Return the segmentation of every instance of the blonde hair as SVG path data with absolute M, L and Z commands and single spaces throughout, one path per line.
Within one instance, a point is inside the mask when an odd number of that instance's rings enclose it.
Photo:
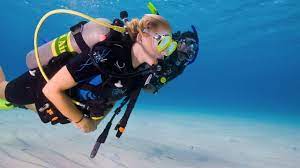
M 133 41 L 136 41 L 137 36 L 139 33 L 143 33 L 143 30 L 146 29 L 151 30 L 149 31 L 155 32 L 158 30 L 156 29 L 162 28 L 166 29 L 171 32 L 171 28 L 167 20 L 166 20 L 161 16 L 153 14 L 145 14 L 142 18 L 141 20 L 135 18 L 130 21 L 126 23 L 127 30 L 130 36 Z

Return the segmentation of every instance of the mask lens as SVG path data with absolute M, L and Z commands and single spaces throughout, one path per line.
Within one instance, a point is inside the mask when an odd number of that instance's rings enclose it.
M 160 52 L 164 51 L 172 42 L 172 37 L 170 36 L 163 36 L 159 42 L 158 43 L 157 47 L 157 51 Z
M 168 47 L 166 50 L 166 52 L 165 56 L 169 56 L 176 50 L 177 46 L 178 45 L 176 41 L 173 41 Z

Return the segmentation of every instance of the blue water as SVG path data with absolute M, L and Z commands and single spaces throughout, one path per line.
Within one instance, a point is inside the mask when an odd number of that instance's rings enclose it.
M 157 111 L 163 110 L 194 115 L 200 112 L 207 112 L 219 115 L 229 115 L 264 116 L 272 121 L 273 114 L 279 114 L 288 118 L 300 115 L 300 59 L 299 55 L 300 45 L 300 1 L 292 0 L 229 0 L 225 1 L 217 0 L 205 1 L 187 0 L 183 1 L 173 0 L 167 0 L 161 1 L 153 0 L 162 15 L 168 19 L 175 31 L 179 30 L 184 31 L 189 29 L 191 24 L 195 25 L 198 29 L 201 43 L 198 59 L 179 77 L 163 88 L 156 96 L 143 94 L 137 108 L 150 108 Z M 57 0 L 46 1 L 24 0 L 11 0 L 1 2 L 0 12 L 1 26 L 1 42 L 2 53 L 0 63 L 10 80 L 26 70 L 25 61 L 25 54 L 33 48 L 33 35 L 34 29 L 40 17 L 48 11 L 57 8 L 66 8 L 80 11 L 95 17 L 104 17 L 111 18 L 119 16 L 119 11 L 127 9 L 131 17 L 141 17 L 144 13 L 148 12 L 145 0 L 116 1 L 100 0 L 84 0 L 80 1 L 70 0 L 61 1 Z M 81 19 L 70 16 L 54 16 L 45 24 L 41 34 L 41 39 L 51 39 L 67 31 L 69 27 Z M 295 122 L 300 120 L 290 120 Z

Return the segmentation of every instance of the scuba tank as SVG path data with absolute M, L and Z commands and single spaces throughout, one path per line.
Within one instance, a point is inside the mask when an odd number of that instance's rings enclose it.
M 82 51 L 80 48 L 79 44 L 77 44 L 75 39 L 74 36 L 76 33 L 81 32 L 83 40 L 87 44 L 89 48 L 91 48 L 97 43 L 103 40 L 105 40 L 105 35 L 109 33 L 110 29 L 106 27 L 100 25 L 93 22 L 80 22 L 80 23 L 70 28 L 71 30 L 71 31 L 56 38 L 44 44 L 38 48 L 40 59 L 42 65 L 47 65 L 51 58 L 55 57 L 65 52 L 70 52 L 81 53 Z M 27 54 L 26 59 L 26 63 L 28 68 L 31 69 L 37 68 L 37 62 L 35 57 L 34 50 L 32 50 Z M 96 20 L 100 20 L 108 23 L 112 22 L 107 19 L 103 18 L 99 18 Z M 73 27 L 74 30 L 72 30 Z

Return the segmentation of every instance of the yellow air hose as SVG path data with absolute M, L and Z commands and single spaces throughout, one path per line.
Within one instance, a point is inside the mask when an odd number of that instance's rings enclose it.
M 58 14 L 68 14 L 78 16 L 88 20 L 96 23 L 102 26 L 113 29 L 114 30 L 123 33 L 125 32 L 125 28 L 123 27 L 115 26 L 110 24 L 96 19 L 92 17 L 82 13 L 76 11 L 64 9 L 55 9 L 57 10 L 53 10 L 45 14 L 40 20 L 35 29 L 34 36 L 34 50 L 35 56 L 37 63 L 39 69 L 44 79 L 48 82 L 49 82 L 49 79 L 46 74 L 41 64 L 39 55 L 38 50 L 38 34 L 41 27 L 47 18 L 53 15 Z M 85 105 L 75 100 L 72 100 L 76 105 L 81 106 L 85 106 Z M 98 120 L 104 118 L 102 117 L 93 117 L 94 120 Z

